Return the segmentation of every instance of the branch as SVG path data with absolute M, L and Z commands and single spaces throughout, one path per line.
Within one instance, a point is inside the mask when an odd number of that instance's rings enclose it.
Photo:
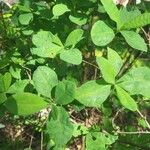
M 144 119 L 146 124 L 147 124 L 148 129 L 150 129 L 150 125 L 146 118 L 146 116 L 144 116 L 138 109 L 137 111 L 140 116 L 140 117 Z
M 98 69 L 99 69 L 99 67 L 85 60 L 82 60 L 83 62 L 92 66 Z
M 115 133 L 120 134 L 125 134 L 129 135 L 133 134 L 131 135 L 136 134 L 150 134 L 150 132 L 148 131 L 140 131 L 130 132 L 118 131 Z

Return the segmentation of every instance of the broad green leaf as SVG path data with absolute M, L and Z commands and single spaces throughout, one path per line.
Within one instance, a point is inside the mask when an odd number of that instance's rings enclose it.
M 47 31 L 41 31 L 43 30 L 40 31 L 37 33 L 33 35 L 32 40 L 33 44 L 37 47 L 42 47 L 40 46 L 45 45 L 51 43 L 53 39 L 53 34 L 51 32 Z
M 57 85 L 58 81 L 57 74 L 50 68 L 46 66 L 40 66 L 34 71 L 33 75 L 33 79 L 34 85 L 39 94 L 43 94 L 42 95 L 50 98 L 51 96 L 51 91 L 53 87 Z
M 102 76 L 106 82 L 113 84 L 115 84 L 115 76 L 117 75 L 115 69 L 111 63 L 106 59 L 102 57 L 97 57 L 96 61 L 101 71 Z
M 119 15 L 119 11 L 117 7 L 113 1 L 114 0 L 100 0 L 104 7 L 104 8 L 108 14 L 110 18 L 116 22 L 117 23 L 118 23 L 120 19 Z
M 65 46 L 69 47 L 67 46 L 73 46 L 74 47 L 82 38 L 83 34 L 83 30 L 81 29 L 76 29 L 72 31 L 68 36 L 66 40 L 65 45 Z
M 131 20 L 123 24 L 124 25 L 120 28 L 122 29 L 126 29 L 137 28 L 148 25 L 149 23 L 150 25 L 150 13 L 146 13 L 139 15 L 134 18 Z
M 101 107 L 102 103 L 106 100 L 110 93 L 110 91 L 111 85 L 109 85 L 102 83 L 99 81 L 91 80 L 93 81 L 88 81 L 88 82 L 84 84 L 76 90 L 76 94 L 75 97 L 78 101 L 86 106 L 91 107 Z
M 147 46 L 143 38 L 137 33 L 133 31 L 121 31 L 121 33 L 125 39 L 128 44 L 133 48 L 141 51 L 145 51 L 146 53 L 147 49 Z
M 17 5 L 17 6 L 19 10 L 20 11 L 25 12 L 29 12 L 27 13 L 31 12 L 31 8 L 30 10 L 29 6 L 25 5 Z
M 23 30 L 22 28 L 22 33 L 27 36 L 32 35 L 34 31 L 33 30 L 29 28 L 28 30 L 28 28 L 24 28 Z
M 120 86 L 130 93 L 130 94 L 134 95 L 136 94 L 140 94 L 148 98 L 150 98 L 150 69 L 146 67 L 138 67 L 140 68 L 136 68 L 132 69 L 126 74 L 117 82 L 119 82 L 119 86 Z
M 86 150 L 107 150 L 107 146 L 112 144 L 117 140 L 117 136 L 111 135 L 109 134 L 105 135 L 104 133 L 98 132 L 90 132 L 92 133 L 88 133 L 86 136 Z
M 4 74 L 3 79 L 4 84 L 5 88 L 5 91 L 7 91 L 11 84 L 12 78 L 11 74 L 8 72 Z
M 56 103 L 60 104 L 61 105 L 65 105 L 72 102 L 74 100 L 75 96 L 75 87 L 76 89 L 75 83 L 70 81 L 65 80 L 61 82 L 56 86 L 55 93 L 55 99 Z
M 68 5 L 62 4 L 57 4 L 56 5 L 55 4 L 53 8 L 52 12 L 53 10 L 53 15 L 56 16 L 60 16 L 69 11 L 70 11 L 67 6 Z
M 5 101 L 7 98 L 5 93 L 0 93 L 0 105 L 5 102 Z
M 12 77 L 10 73 L 8 72 L 3 75 L 0 74 L 0 93 L 5 92 L 6 92 L 10 85 L 12 80 Z
M 28 93 L 17 93 L 19 94 L 15 94 L 11 96 L 6 100 L 5 105 L 5 106 L 8 110 L 10 112 L 16 115 L 28 115 L 33 114 L 47 107 L 48 107 L 48 103 L 42 98 L 34 94 Z
M 66 62 L 76 65 L 77 65 L 81 64 L 82 60 L 82 53 L 77 49 L 72 49 L 68 50 L 65 50 L 60 53 L 60 59 L 65 61 Z
M 12 77 L 16 78 L 17 79 L 21 79 L 21 68 L 20 68 L 16 66 L 10 66 L 9 72 L 11 73 Z
M 138 16 L 141 15 L 141 12 L 137 9 L 129 11 L 128 10 L 128 9 L 124 7 L 124 8 L 119 10 L 120 19 L 120 23 L 119 21 L 117 25 L 118 30 L 122 29 L 123 25 L 131 21 Z
M 23 80 L 17 81 L 13 84 L 11 85 L 7 91 L 7 93 L 13 93 L 11 94 L 18 93 L 24 92 L 24 90 L 25 88 L 29 82 L 29 80 L 25 79 Z
M 138 108 L 137 104 L 133 98 L 123 89 L 119 86 L 117 85 L 115 85 L 116 90 L 118 99 L 119 99 L 121 104 L 126 108 L 132 111 L 136 111 Z
M 23 25 L 28 25 L 33 18 L 33 14 L 31 13 L 27 13 L 19 15 L 19 22 Z
M 88 132 L 89 134 L 88 127 L 85 126 L 85 125 L 77 123 L 73 124 L 74 126 L 73 137 L 76 137 L 74 138 L 81 136 L 82 135 L 86 135 Z
M 33 35 L 32 40 L 33 44 L 37 47 L 35 48 L 31 48 L 31 53 L 35 55 L 37 55 L 41 57 L 42 57 L 46 58 L 44 57 L 54 58 L 61 50 L 63 46 L 61 45 L 60 40 L 58 37 L 54 36 L 51 32 L 47 31 L 39 31 L 38 33 Z
M 98 46 L 104 46 L 108 44 L 112 41 L 115 36 L 115 35 L 112 29 L 108 26 L 102 21 L 98 21 L 95 23 L 94 24 L 91 31 L 91 37 L 94 44 Z
M 31 53 L 34 55 L 36 55 L 40 57 L 47 58 L 55 58 L 57 54 L 59 54 L 62 48 L 59 46 L 55 44 L 52 43 L 48 45 L 42 45 L 41 47 L 35 48 L 31 48 Z
M 116 73 L 114 74 L 118 74 L 123 64 L 123 60 L 121 58 L 118 53 L 110 48 L 108 48 L 108 60 L 112 65 L 114 68 Z
M 77 14 L 75 15 L 70 15 L 69 18 L 71 21 L 72 22 L 76 24 L 81 26 L 82 25 L 86 24 L 87 20 L 87 16 L 86 16 L 82 14 Z
M 5 87 L 3 79 L 3 75 L 1 73 L 0 75 L 0 93 L 3 92 L 5 92 Z
M 70 139 L 71 139 L 73 132 L 74 129 L 72 124 L 70 120 L 69 121 L 69 116 L 65 109 L 62 107 L 58 107 L 54 106 L 53 105 L 52 110 L 50 114 L 50 118 L 48 122 L 47 123 L 46 132 L 49 136 L 51 140 L 52 139 L 56 145 L 58 147 L 65 146 Z

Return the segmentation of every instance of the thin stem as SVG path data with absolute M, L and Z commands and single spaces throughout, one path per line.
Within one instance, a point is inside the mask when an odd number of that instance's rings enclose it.
M 41 133 L 41 150 L 43 150 L 43 130 Z
M 31 148 L 34 136 L 33 138 L 33 135 L 31 135 L 30 144 L 29 143 L 29 148 Z
M 118 110 L 112 120 L 112 125 L 114 129 L 116 128 L 115 121 L 118 116 L 121 111 L 122 113 L 123 108 L 122 108 Z
M 135 134 L 150 134 L 150 132 L 148 131 L 140 131 L 130 132 L 118 131 L 116 132 L 119 134 L 130 134 L 128 135 Z
M 82 60 L 83 62 L 92 66 L 98 69 L 99 69 L 99 67 L 85 60 Z
M 142 27 L 141 30 L 142 30 L 144 34 L 147 39 L 148 43 L 149 41 L 148 46 L 150 46 L 150 34 L 146 33 L 146 32 Z
M 144 116 L 138 109 L 137 111 L 140 116 L 140 117 L 144 119 L 146 124 L 147 124 L 148 129 L 150 129 L 150 125 L 146 118 L 146 116 Z
M 130 59 L 131 59 L 132 54 L 130 54 L 126 59 L 122 67 L 121 67 L 120 71 L 117 76 L 119 78 L 123 75 L 124 71 L 129 67 L 127 67 Z
M 140 29 L 143 31 L 143 32 L 146 38 L 149 39 L 149 36 L 143 28 Z

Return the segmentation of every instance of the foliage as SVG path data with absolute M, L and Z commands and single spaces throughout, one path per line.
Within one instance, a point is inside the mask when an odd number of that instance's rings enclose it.
M 0 119 L 4 118 L 8 113 L 12 118 L 16 116 L 25 120 L 28 115 L 39 115 L 42 110 L 48 110 L 48 114 L 45 118 L 39 132 L 44 135 L 42 147 L 46 149 L 59 150 L 63 150 L 70 147 L 75 140 L 80 139 L 82 147 L 88 150 L 129 149 L 150 149 L 145 132 L 150 129 L 149 119 L 148 116 L 150 105 L 149 101 L 150 95 L 149 91 L 150 87 L 150 68 L 147 60 L 150 58 L 149 51 L 150 36 L 147 30 L 150 23 L 150 9 L 144 1 L 140 5 L 129 4 L 126 8 L 122 6 L 116 6 L 112 0 L 88 0 L 84 1 L 72 0 L 68 1 L 62 0 L 43 1 L 21 0 L 9 8 L 4 2 L 0 2 L 0 10 L 1 8 L 0 21 Z M 33 149 L 31 144 L 29 148 L 23 147 L 27 149 Z M 0 128 L 6 128 L 1 123 Z M 138 140 L 142 138 L 146 140 Z M 140 134 L 139 139 L 137 134 Z

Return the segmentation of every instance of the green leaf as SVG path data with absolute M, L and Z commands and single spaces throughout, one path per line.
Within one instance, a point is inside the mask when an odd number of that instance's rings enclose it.
M 113 1 L 114 0 L 100 0 L 104 7 L 110 18 L 116 22 L 117 23 L 118 23 L 120 19 L 119 12 L 119 11 L 117 7 Z
M 102 21 L 98 21 L 95 23 L 94 24 L 91 31 L 91 37 L 94 44 L 98 46 L 104 46 L 108 44 L 112 41 L 115 36 L 115 35 L 112 29 L 108 26 Z
M 19 22 L 23 25 L 28 25 L 31 21 L 33 18 L 33 14 L 31 13 L 27 13 L 19 15 Z
M 150 25 L 150 13 L 145 13 L 140 15 L 139 15 L 127 22 L 123 24 L 124 25 L 120 28 L 122 29 L 126 29 L 137 28 L 148 25 L 149 23 Z
M 35 48 L 31 48 L 31 53 L 38 56 L 42 57 L 46 58 L 44 57 L 54 58 L 61 50 L 63 46 L 59 44 L 62 44 L 60 43 L 60 39 L 52 34 L 51 32 L 47 31 L 39 31 L 38 33 L 33 35 L 32 40 L 33 44 L 37 47 Z
M 51 32 L 47 31 L 41 31 L 43 30 L 40 31 L 33 35 L 32 40 L 33 44 L 37 47 L 42 47 L 40 46 L 45 45 L 51 43 L 53 38 L 53 34 Z
M 0 74 L 0 93 L 5 92 L 6 92 L 10 85 L 12 80 L 12 77 L 10 73 L 8 72 L 3 75 Z
M 56 4 L 53 8 L 52 12 L 53 10 L 53 15 L 56 16 L 60 16 L 69 11 L 70 11 L 67 6 L 68 5 L 62 4 Z
M 59 107 L 53 106 L 52 109 L 50 116 L 50 120 L 47 122 L 47 126 L 46 131 L 48 134 L 50 138 L 51 139 L 53 140 L 57 147 L 65 146 L 70 139 L 71 139 L 74 129 L 72 124 L 70 120 L 69 121 L 69 116 L 65 109 L 63 107 Z
M 5 102 L 5 101 L 7 98 L 5 93 L 0 93 L 0 105 Z
M 0 76 L 0 92 L 5 92 L 5 87 L 3 79 L 3 75 L 1 73 Z
M 24 5 L 17 5 L 17 6 L 19 10 L 19 11 L 24 12 L 31 12 L 30 8 L 28 7 L 30 6 Z
M 17 81 L 13 84 L 11 85 L 7 91 L 7 93 L 13 93 L 11 94 L 18 93 L 24 92 L 24 90 L 25 88 L 29 82 L 29 80 L 25 79 L 23 80 Z
M 33 75 L 33 79 L 34 85 L 39 94 L 43 94 L 42 95 L 50 98 L 51 96 L 51 92 L 52 88 L 58 84 L 58 80 L 57 75 L 51 68 L 44 66 L 40 66 L 34 71 Z
M 141 13 L 138 9 L 133 9 L 135 10 L 128 11 L 128 9 L 124 7 L 124 8 L 119 10 L 120 19 L 120 23 L 119 21 L 117 25 L 118 30 L 122 29 L 123 25 L 131 21 L 136 17 L 142 14 Z
M 60 59 L 65 61 L 66 62 L 76 65 L 77 65 L 81 64 L 82 60 L 82 53 L 77 49 L 72 49 L 68 50 L 65 50 L 60 53 Z
M 117 139 L 117 136 L 111 135 L 110 134 L 106 135 L 104 133 L 98 132 L 92 132 L 86 135 L 86 150 L 106 150 L 108 145 L 110 145 L 114 143 Z
M 137 33 L 133 31 L 121 31 L 121 33 L 125 39 L 128 44 L 133 48 L 141 51 L 145 51 L 146 53 L 147 49 L 147 46 L 143 38 Z
M 12 78 L 11 74 L 8 72 L 4 74 L 3 78 L 5 89 L 5 91 L 7 91 L 11 84 Z
M 10 66 L 9 72 L 11 73 L 12 77 L 16 78 L 17 79 L 21 79 L 21 68 L 20 68 L 16 66 Z
M 55 93 L 55 99 L 56 103 L 60 104 L 61 105 L 65 105 L 72 102 L 74 100 L 75 96 L 75 90 L 76 86 L 75 83 L 70 81 L 65 80 L 61 82 L 56 86 Z
M 81 26 L 82 25 L 86 24 L 87 20 L 87 16 L 86 16 L 82 14 L 77 14 L 75 15 L 70 15 L 69 18 L 71 21 L 72 22 L 76 24 Z
M 118 53 L 110 48 L 108 48 L 108 60 L 112 65 L 114 68 L 116 73 L 114 74 L 118 74 L 123 64 L 123 60 L 121 58 Z
M 140 68 L 136 68 L 132 69 L 120 79 L 119 79 L 118 83 L 119 81 L 119 86 L 120 86 L 130 93 L 130 94 L 134 95 L 136 94 L 140 94 L 148 98 L 150 98 L 150 69 L 146 67 L 138 67 Z
M 101 71 L 102 76 L 106 82 L 113 84 L 115 84 L 115 76 L 117 75 L 115 70 L 111 63 L 106 59 L 102 57 L 97 57 L 96 61 Z
M 31 49 L 31 53 L 34 55 L 36 55 L 40 57 L 47 58 L 55 58 L 58 53 L 59 55 L 60 50 L 61 52 L 61 47 L 56 45 L 56 44 L 51 43 L 51 46 L 50 44 L 48 45 L 42 45 L 42 47 L 34 48 Z
M 28 115 L 33 114 L 47 107 L 48 107 L 48 103 L 42 98 L 34 94 L 28 93 L 17 93 L 19 94 L 15 94 L 11 96 L 6 100 L 5 105 L 5 106 L 8 110 L 10 112 L 16 115 Z
M 110 93 L 110 91 L 111 85 L 107 85 L 98 81 L 92 80 L 94 81 L 88 81 L 88 82 L 84 84 L 76 90 L 76 95 L 75 97 L 78 101 L 86 106 L 91 107 L 101 107 L 102 103 L 106 100 Z
M 119 99 L 121 104 L 126 108 L 132 111 L 136 111 L 138 108 L 138 107 L 134 99 L 123 89 L 119 86 L 117 85 L 115 85 L 116 90 L 118 99 Z
M 81 29 L 76 29 L 72 31 L 68 36 L 66 40 L 65 45 L 66 47 L 71 46 L 75 47 L 74 46 L 82 39 L 83 34 L 83 30 Z

